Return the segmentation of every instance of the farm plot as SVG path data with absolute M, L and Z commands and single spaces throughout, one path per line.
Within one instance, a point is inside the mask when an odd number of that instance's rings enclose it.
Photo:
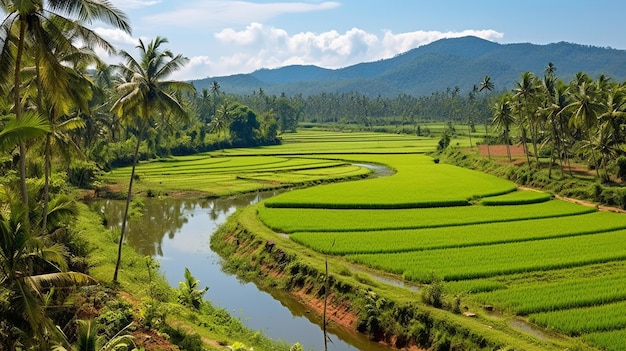
M 492 206 L 513 205 L 526 204 L 537 203 L 547 201 L 551 199 L 551 195 L 548 193 L 537 191 L 520 190 L 502 195 L 482 198 L 482 204 L 486 206 Z
M 205 153 L 204 157 L 184 157 L 158 162 L 152 162 L 138 165 L 136 173 L 138 180 L 136 184 L 139 188 L 156 190 L 161 189 L 191 191 L 201 191 L 218 196 L 260 190 L 265 190 L 313 181 L 341 179 L 366 176 L 370 171 L 366 168 L 354 166 L 345 161 L 291 157 L 261 156 L 214 157 Z M 131 167 L 126 167 L 112 170 L 105 179 L 110 182 L 125 183 L 130 175 Z
M 482 206 L 478 205 L 455 207 L 440 207 L 413 209 L 387 209 L 383 210 L 369 209 L 313 209 L 291 208 L 270 208 L 263 206 L 258 209 L 259 218 L 269 227 L 278 232 L 284 233 L 305 232 L 340 232 L 432 228 L 450 226 L 459 226 L 486 223 L 524 220 L 577 215 L 596 211 L 595 208 L 583 206 L 563 201 L 553 200 L 542 203 L 525 205 L 499 206 Z
M 626 328 L 626 301 L 589 307 L 577 308 L 551 312 L 546 312 L 530 315 L 528 320 L 544 328 L 557 331 L 574 336 L 596 332 L 600 332 L 616 330 Z
M 626 291 L 622 288 L 626 282 L 626 273 L 622 271 L 616 271 L 609 274 L 594 275 L 583 277 L 573 277 L 552 281 L 545 281 L 504 288 L 497 290 L 475 294 L 472 298 L 482 303 L 495 305 L 502 309 L 521 315 L 534 314 L 544 312 L 564 310 L 598 305 L 626 300 Z
M 402 153 L 425 153 L 432 152 L 436 147 L 438 139 L 419 137 L 403 134 L 360 133 L 323 132 L 303 130 L 292 134 L 288 133 L 280 135 L 284 141 L 282 145 L 253 148 L 227 149 L 222 152 L 226 155 L 307 155 L 335 153 L 339 154 L 379 154 Z
M 626 229 L 626 217 L 619 214 L 606 212 L 596 212 L 591 214 L 581 215 L 564 220 L 560 217 L 543 219 L 506 222 L 499 222 L 476 225 L 454 226 L 420 229 L 343 232 L 305 232 L 291 234 L 290 238 L 296 242 L 320 252 L 338 255 L 343 255 L 373 253 L 390 253 L 485 245 L 536 240 L 598 233 L 622 229 Z
M 385 209 L 396 208 L 413 208 L 467 205 L 471 198 L 497 195 L 515 191 L 517 186 L 511 182 L 479 172 L 444 164 L 436 164 L 426 156 L 416 155 L 386 155 L 386 161 L 398 172 L 392 176 L 344 183 L 330 184 L 281 194 L 265 202 L 265 207 L 294 208 L 350 208 L 354 209 L 377 208 Z
M 558 269 L 626 259 L 626 247 L 622 244 L 626 238 L 626 230 L 562 238 L 462 248 L 405 252 L 407 253 L 347 255 L 351 261 L 389 272 L 403 275 L 405 279 L 423 282 L 428 282 L 433 274 L 445 280 L 457 280 L 478 278 L 523 272 Z

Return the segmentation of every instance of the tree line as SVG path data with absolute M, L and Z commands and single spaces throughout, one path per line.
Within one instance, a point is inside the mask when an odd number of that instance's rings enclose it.
M 578 73 L 570 82 L 564 82 L 556 76 L 556 66 L 549 62 L 542 78 L 528 72 L 523 72 L 512 90 L 499 95 L 492 104 L 493 118 L 492 124 L 498 132 L 501 141 L 507 145 L 518 143 L 523 147 L 528 166 L 538 168 L 541 164 L 540 157 L 548 158 L 549 176 L 552 176 L 552 167 L 558 164 L 562 172 L 572 173 L 572 160 L 583 161 L 596 174 L 596 178 L 605 182 L 609 181 L 612 173 L 622 178 L 626 175 L 626 159 L 623 159 L 626 139 L 626 83 L 613 81 L 609 76 L 601 75 L 595 79 L 582 72 Z M 508 150 L 509 161 L 511 156 Z

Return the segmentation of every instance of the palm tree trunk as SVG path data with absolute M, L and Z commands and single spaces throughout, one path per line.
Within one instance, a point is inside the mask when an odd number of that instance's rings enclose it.
M 44 233 L 47 233 L 47 221 L 49 202 L 49 182 L 51 171 L 51 148 L 50 133 L 46 134 L 45 149 L 45 171 L 44 194 L 43 214 L 42 223 L 42 229 Z
M 534 129 L 536 129 L 536 127 L 531 126 L 530 130 L 531 132 L 531 139 L 533 147 L 533 150 L 536 161 L 536 165 L 537 169 L 539 169 L 540 163 L 539 164 L 539 159 L 537 145 L 537 136 L 538 132 Z
M 508 126 L 507 129 L 505 131 L 505 141 L 507 154 L 510 164 L 512 161 L 512 159 L 510 149 L 510 139 L 509 135 Z
M 526 141 L 527 137 L 526 130 L 522 125 L 521 129 L 522 135 L 521 145 L 522 143 L 523 150 L 527 159 L 528 166 L 530 167 L 531 165 L 528 148 Z
M 470 145 L 470 148 L 472 148 L 472 143 L 471 132 L 472 134 L 471 127 L 471 120 L 468 120 L 468 133 Z
M 24 49 L 26 24 L 24 21 L 20 21 L 19 37 L 18 42 L 14 75 L 14 111 L 17 121 L 21 121 L 22 113 L 20 94 L 20 84 L 21 86 L 20 78 L 21 62 Z M 19 153 L 20 183 L 22 202 L 25 209 L 24 214 L 24 226 L 30 227 L 28 197 L 28 191 L 26 181 L 26 147 L 23 141 L 19 143 Z
M 132 188 L 134 179 L 136 166 L 138 161 L 139 147 L 140 147 L 141 141 L 145 126 L 143 120 L 137 137 L 137 141 L 134 152 L 132 167 L 128 190 L 123 219 L 122 220 L 120 235 L 118 246 L 118 251 L 116 265 L 113 278 L 113 283 L 117 283 L 118 272 L 121 263 L 122 247 L 128 220 L 128 215 L 132 192 Z
M 490 151 L 490 147 L 488 137 L 488 130 L 487 121 L 485 121 L 485 135 L 484 142 L 486 143 L 488 154 L 488 158 L 491 159 Z

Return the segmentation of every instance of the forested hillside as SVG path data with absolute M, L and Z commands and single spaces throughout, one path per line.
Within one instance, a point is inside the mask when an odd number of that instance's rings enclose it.
M 514 80 L 523 72 L 528 71 L 541 76 L 546 65 L 551 61 L 559 70 L 559 76 L 566 80 L 573 78 L 577 73 L 582 71 L 593 77 L 604 74 L 618 80 L 626 79 L 626 51 L 607 48 L 594 47 L 562 42 L 544 45 L 526 43 L 512 44 L 499 44 L 474 37 L 444 39 L 422 46 L 390 59 L 367 63 L 363 63 L 335 70 L 311 66 L 291 66 L 274 69 L 262 69 L 252 73 L 221 77 L 211 77 L 191 81 L 197 89 L 208 88 L 213 81 L 217 81 L 224 91 L 245 96 L 262 87 L 268 95 L 285 93 L 288 97 L 295 94 L 311 95 L 323 92 L 332 93 L 345 93 L 358 92 L 373 98 L 379 95 L 390 97 L 405 94 L 418 96 L 456 87 L 468 92 L 484 75 L 490 75 L 498 91 L 512 88 Z

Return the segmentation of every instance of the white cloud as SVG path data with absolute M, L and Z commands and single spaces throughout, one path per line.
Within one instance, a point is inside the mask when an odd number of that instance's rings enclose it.
M 144 17 L 145 23 L 154 23 L 160 26 L 166 25 L 187 28 L 206 28 L 210 26 L 214 28 L 221 28 L 226 25 L 246 24 L 252 22 L 259 22 L 285 14 L 301 13 L 328 10 L 340 6 L 339 2 L 326 2 L 318 3 L 296 2 L 255 3 L 246 1 L 234 1 L 219 0 L 215 1 L 199 1 L 182 3 L 176 10 Z
M 97 34 L 114 45 L 131 45 L 135 46 L 140 42 L 131 36 L 131 35 L 119 29 L 98 27 L 94 29 Z
M 473 35 L 488 40 L 497 40 L 502 38 L 503 34 L 493 30 L 467 30 L 456 32 L 418 31 L 402 33 L 394 33 L 388 30 L 379 35 L 373 34 L 358 28 L 353 28 L 343 33 L 333 30 L 321 33 L 303 32 L 290 35 L 287 31 L 258 23 L 252 23 L 242 30 L 238 31 L 231 28 L 225 29 L 215 34 L 216 39 L 222 44 L 220 48 L 221 52 L 232 52 L 232 55 L 225 55 L 211 65 L 211 70 L 204 75 L 225 75 L 244 72 L 249 72 L 262 68 L 273 68 L 296 64 L 310 64 L 328 68 L 339 68 L 362 62 L 374 61 L 389 58 L 417 47 L 440 39 Z
M 116 7 L 122 9 L 134 9 L 146 7 L 154 5 L 161 3 L 161 1 L 159 0 L 111 0 L 111 3 Z

